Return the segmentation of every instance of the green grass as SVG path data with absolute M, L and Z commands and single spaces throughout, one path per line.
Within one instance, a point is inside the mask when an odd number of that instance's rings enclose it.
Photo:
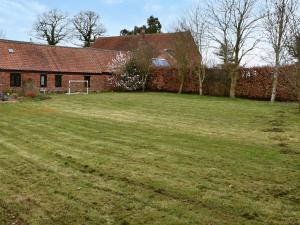
M 295 225 L 300 224 L 300 116 L 297 112 L 297 105 L 293 103 L 277 103 L 272 105 L 268 103 L 246 100 L 157 93 L 105 93 L 107 94 L 69 96 L 56 94 L 51 100 L 41 101 L 26 101 L 13 104 L 0 104 L 0 224 L 67 225 L 91 225 L 95 224 L 128 225 L 152 224 L 161 225 L 236 225 L 277 224 Z

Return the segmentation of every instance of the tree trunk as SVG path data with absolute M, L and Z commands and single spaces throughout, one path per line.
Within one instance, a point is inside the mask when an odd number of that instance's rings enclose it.
M 203 96 L 203 82 L 205 78 L 205 72 L 206 74 L 205 68 L 201 68 L 199 71 L 198 75 L 199 81 L 199 95 L 202 96 Z
M 231 75 L 231 81 L 230 92 L 230 96 L 231 98 L 235 98 L 236 97 L 235 93 L 237 80 L 238 76 L 238 69 L 234 68 L 236 69 L 230 71 Z
M 203 83 L 201 77 L 201 75 L 199 75 L 199 96 L 203 96 Z
M 276 99 L 277 93 L 278 79 L 279 75 L 280 59 L 280 51 L 277 49 L 275 52 L 275 69 L 273 78 L 272 91 L 271 99 L 271 103 L 274 103 Z
M 148 78 L 148 74 L 144 76 L 143 79 L 142 91 L 145 92 L 147 80 Z
M 271 99 L 271 103 L 274 103 L 276 99 L 277 91 L 278 82 L 279 70 L 279 66 L 278 63 L 275 67 L 275 70 L 273 78 L 272 91 Z
M 184 75 L 181 73 L 179 74 L 181 78 L 181 81 L 179 89 L 178 94 L 181 94 L 183 90 L 184 80 Z
M 297 65 L 297 75 L 296 73 L 297 79 L 296 77 L 297 81 L 297 87 L 298 101 L 299 103 L 298 110 L 300 114 L 300 62 L 298 62 Z

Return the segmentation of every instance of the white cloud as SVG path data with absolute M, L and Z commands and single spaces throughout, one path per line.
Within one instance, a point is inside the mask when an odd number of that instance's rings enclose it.
M 21 17 L 26 17 L 34 15 L 42 12 L 46 10 L 48 8 L 35 0 L 0 0 L 1 7 L 0 9 L 1 17 L 4 17 L 1 15 L 7 15 L 5 16 L 13 15 L 17 15 Z
M 24 39 L 24 35 L 29 34 L 32 25 L 37 15 L 47 10 L 47 7 L 36 0 L 0 0 L 0 6 L 1 4 L 0 13 L 0 29 L 5 31 L 7 38 L 12 39 Z M 28 36 L 27 40 L 30 38 Z

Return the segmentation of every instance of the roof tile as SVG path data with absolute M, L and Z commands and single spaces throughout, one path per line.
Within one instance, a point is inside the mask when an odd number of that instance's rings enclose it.
M 81 48 L 63 47 L 44 45 L 22 42 L 6 40 L 0 40 L 0 69 L 5 70 L 37 71 L 69 73 L 86 73 L 97 74 L 105 72 L 111 72 L 108 66 L 113 58 L 121 51 L 86 48 Z M 13 49 L 14 53 L 9 53 L 9 49 Z
M 138 48 L 140 41 L 144 41 L 148 43 L 154 50 L 157 58 L 163 58 L 173 65 L 177 63 L 174 58 L 169 52 L 170 50 L 174 50 L 177 39 L 179 33 L 162 33 L 158 34 L 145 34 L 125 36 L 106 37 L 102 37 L 98 38 L 92 46 L 94 48 L 103 48 L 112 50 L 131 51 Z M 189 36 L 190 43 L 188 43 L 186 47 L 194 46 L 192 49 L 195 61 L 198 62 L 201 57 L 197 47 L 191 34 L 189 32 Z

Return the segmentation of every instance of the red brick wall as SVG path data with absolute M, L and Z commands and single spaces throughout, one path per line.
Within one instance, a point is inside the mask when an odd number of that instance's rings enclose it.
M 70 80 L 84 80 L 84 75 L 77 75 L 61 74 L 62 76 L 62 87 L 60 88 L 56 88 L 55 85 L 55 74 L 47 74 L 47 86 L 45 89 L 50 92 L 64 92 L 68 91 L 69 81 Z M 110 83 L 108 81 L 109 75 L 90 75 L 91 82 L 91 86 L 90 91 L 95 92 L 109 91 L 112 90 Z M 1 92 L 8 89 L 12 89 L 18 91 L 19 91 L 23 88 L 22 87 L 18 88 L 11 88 L 10 85 L 10 72 L 0 72 L 0 92 Z M 25 72 L 21 73 L 22 81 L 26 80 L 31 79 L 34 81 L 36 87 L 40 89 L 40 73 L 32 73 Z

